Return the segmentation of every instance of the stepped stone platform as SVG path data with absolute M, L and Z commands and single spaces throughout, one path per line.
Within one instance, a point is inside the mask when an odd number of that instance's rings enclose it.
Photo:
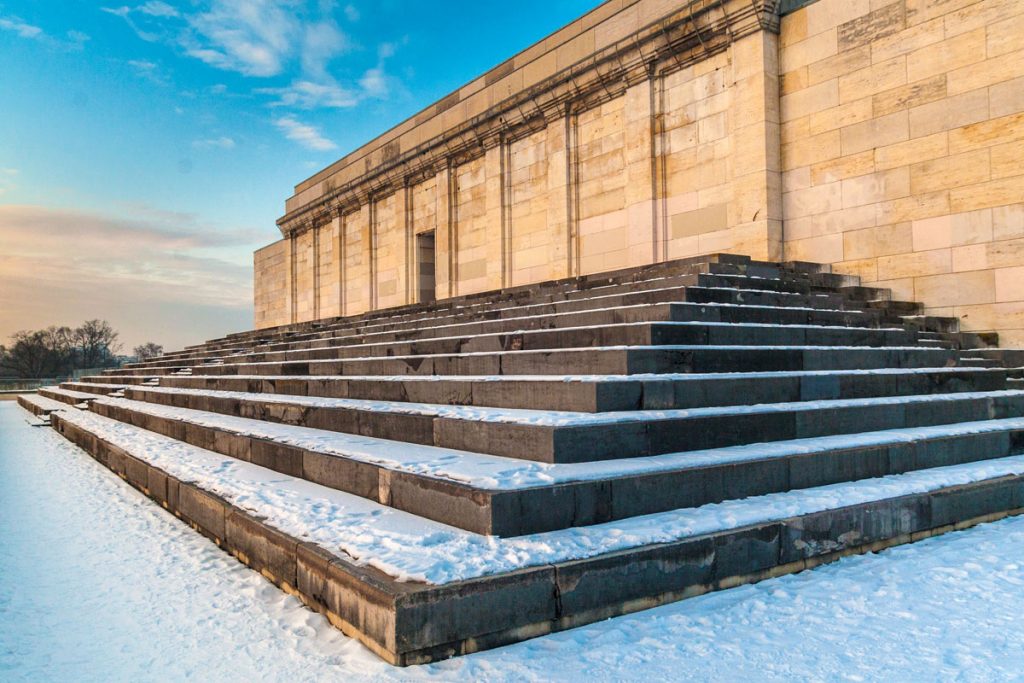
M 1024 351 L 998 348 L 995 336 L 960 332 L 958 320 L 924 315 L 920 306 L 814 263 L 764 263 L 724 253 L 233 335 L 20 398 L 21 404 L 171 512 L 395 665 L 415 664 L 489 648 L 711 591 L 817 566 L 848 554 L 873 551 L 1024 511 Z

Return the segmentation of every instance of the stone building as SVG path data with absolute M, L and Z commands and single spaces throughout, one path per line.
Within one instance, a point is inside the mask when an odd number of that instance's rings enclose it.
M 962 316 L 965 329 L 999 331 L 1003 345 L 1024 345 L 1024 74 L 1024 2 L 1012 0 L 610 0 L 299 184 L 278 223 L 283 239 L 255 252 L 255 327 L 269 327 L 712 252 L 742 253 L 759 259 L 820 261 L 928 305 L 930 314 Z

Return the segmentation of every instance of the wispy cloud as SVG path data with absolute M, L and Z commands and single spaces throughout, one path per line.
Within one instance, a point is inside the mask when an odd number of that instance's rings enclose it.
M 69 50 L 80 50 L 91 37 L 81 31 L 73 30 L 68 31 L 65 38 L 59 38 L 51 35 L 38 26 L 29 23 L 16 16 L 0 16 L 0 30 L 11 32 L 21 38 L 38 41 L 51 47 Z
M 158 85 L 167 85 L 170 81 L 161 68 L 157 63 L 147 60 L 128 60 L 127 65 L 137 77 L 147 80 Z
M 275 125 L 282 130 L 287 138 L 309 149 L 317 151 L 328 151 L 338 148 L 334 142 L 322 136 L 318 128 L 302 123 L 289 115 L 274 120 Z
M 40 27 L 29 24 L 15 17 L 0 17 L 0 28 L 16 33 L 20 37 L 30 39 L 36 39 L 41 37 L 45 34 Z
M 335 3 L 327 0 L 312 4 L 298 0 L 208 0 L 196 4 L 190 12 L 156 0 L 133 6 L 106 7 L 104 11 L 123 18 L 143 40 L 163 42 L 215 68 L 257 78 L 269 78 L 291 74 L 290 84 L 254 88 L 254 94 L 270 96 L 269 106 L 304 109 L 353 107 L 367 99 L 382 99 L 388 97 L 396 80 L 386 72 L 385 62 L 395 51 L 394 43 L 384 43 L 378 47 L 376 64 L 350 83 L 341 82 L 331 73 L 331 66 L 338 58 L 356 49 L 356 45 L 339 24 L 335 14 Z M 352 23 L 361 17 L 358 9 L 349 3 L 339 13 Z
M 224 136 L 215 138 L 203 139 L 193 141 L 192 146 L 196 148 L 208 148 L 233 149 L 236 145 L 234 139 Z
M 287 106 L 306 109 L 321 108 L 348 108 L 354 106 L 360 102 L 362 98 L 361 93 L 344 88 L 335 83 L 320 83 L 304 80 L 299 80 L 286 87 L 280 88 L 261 88 L 254 91 L 258 94 L 274 95 L 276 99 L 269 103 L 271 107 Z
M 140 12 L 150 16 L 167 18 L 180 16 L 178 10 L 172 6 L 159 0 L 151 0 L 136 8 Z

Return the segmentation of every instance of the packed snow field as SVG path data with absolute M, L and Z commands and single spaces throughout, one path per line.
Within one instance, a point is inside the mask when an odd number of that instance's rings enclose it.
M 664 680 L 1002 680 L 1020 678 L 1024 661 L 1024 518 L 1014 518 L 871 555 L 850 558 L 815 570 L 713 594 L 498 649 L 423 667 L 394 669 L 173 518 L 51 430 L 28 426 L 28 414 L 12 403 L 2 403 L 0 415 L 0 681 L 77 680 L 330 680 L 353 676 L 377 680 Z

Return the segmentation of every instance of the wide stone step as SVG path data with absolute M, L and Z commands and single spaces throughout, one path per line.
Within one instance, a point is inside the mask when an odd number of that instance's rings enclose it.
M 1019 451 L 1024 441 L 1024 418 L 1019 418 L 786 441 L 664 455 L 630 461 L 544 466 L 474 453 L 339 433 L 120 399 L 101 399 L 91 407 L 95 413 L 204 448 L 476 533 L 511 536 L 596 524 L 630 517 L 724 501 L 1000 457 Z
M 817 326 L 780 326 L 720 323 L 716 324 L 666 322 L 662 323 L 631 323 L 485 334 L 428 337 L 407 341 L 391 341 L 343 344 L 327 347 L 266 352 L 254 352 L 220 357 L 224 363 L 253 362 L 279 362 L 283 361 L 505 351 L 510 350 L 538 350 L 595 346 L 719 345 L 734 346 L 909 346 L 917 344 L 914 333 L 906 330 L 870 328 L 837 328 Z M 940 349 L 948 346 L 934 345 Z
M 562 313 L 535 311 L 536 315 L 502 318 L 500 310 L 491 311 L 489 319 L 455 322 L 437 326 L 381 330 L 349 330 L 336 336 L 290 341 L 253 347 L 255 352 L 282 351 L 305 348 L 321 348 L 371 342 L 406 341 L 462 335 L 481 335 L 542 329 L 591 328 L 608 325 L 653 322 L 679 322 L 702 323 L 720 326 L 725 324 L 787 326 L 842 327 L 851 329 L 850 338 L 855 340 L 864 335 L 863 329 L 879 327 L 876 320 L 853 311 L 833 311 L 806 309 L 779 309 L 770 307 L 705 305 L 683 302 L 627 306 Z M 190 359 L 168 357 L 147 363 L 125 366 L 129 370 L 155 369 L 165 367 L 176 368 L 191 363 Z M 884 328 L 891 338 L 906 339 L 908 333 L 897 327 Z M 205 363 L 223 356 L 203 356 L 200 362 Z
M 21 407 L 38 417 L 45 417 L 56 411 L 66 410 L 70 407 L 67 403 L 36 394 L 18 394 L 16 400 Z
M 812 567 L 847 554 L 870 551 L 1000 517 L 1024 506 L 1024 457 L 1015 456 L 777 494 L 664 513 L 588 527 L 508 539 L 481 536 L 396 511 L 364 499 L 283 475 L 102 417 L 72 410 L 53 414 L 58 430 L 120 476 L 277 584 L 287 588 L 394 664 L 412 664 L 495 646 L 717 589 Z
M 161 377 L 159 387 L 289 395 L 510 408 L 596 412 L 646 409 L 651 410 L 831 399 L 1001 390 L 1007 388 L 1004 369 L 936 368 L 793 372 L 678 374 L 627 376 L 564 375 L 525 377 L 509 376 L 403 376 L 399 377 L 170 375 Z M 71 389 L 104 395 L 150 379 L 146 376 L 119 378 L 125 384 L 89 383 L 109 378 L 97 377 L 61 385 Z
M 326 430 L 548 463 L 573 463 L 641 457 L 666 453 L 775 441 L 1013 417 L 1024 415 L 1024 393 L 1016 391 L 974 392 L 936 395 L 828 400 L 676 410 L 626 411 L 599 414 L 372 401 L 132 386 L 124 391 L 127 399 Z
M 756 371 L 940 367 L 956 364 L 955 353 L 949 350 L 919 347 L 709 346 L 659 346 L 594 347 L 540 350 L 436 354 L 254 363 L 230 363 L 147 369 L 147 374 L 159 376 L 181 372 L 216 375 L 487 375 L 587 374 L 627 374 L 703 372 L 751 372 Z M 108 377 L 135 374 L 136 369 L 107 371 Z
M 51 399 L 71 405 L 76 405 L 94 400 L 97 396 L 93 393 L 55 386 L 44 386 L 37 390 L 40 395 Z
M 864 318 L 855 312 L 814 311 L 757 307 L 727 307 L 686 303 L 663 303 L 618 307 L 562 313 L 548 313 L 529 316 L 487 319 L 468 322 L 455 322 L 431 327 L 370 331 L 349 330 L 346 334 L 256 346 L 253 351 L 277 351 L 304 348 L 320 348 L 365 343 L 414 340 L 463 335 L 482 335 L 543 329 L 590 328 L 608 325 L 665 322 L 684 322 L 717 326 L 728 324 L 745 325 L 840 327 L 854 330 L 851 336 L 855 338 L 863 329 L 880 329 L 899 334 L 904 331 L 902 327 L 879 328 L 873 319 Z

